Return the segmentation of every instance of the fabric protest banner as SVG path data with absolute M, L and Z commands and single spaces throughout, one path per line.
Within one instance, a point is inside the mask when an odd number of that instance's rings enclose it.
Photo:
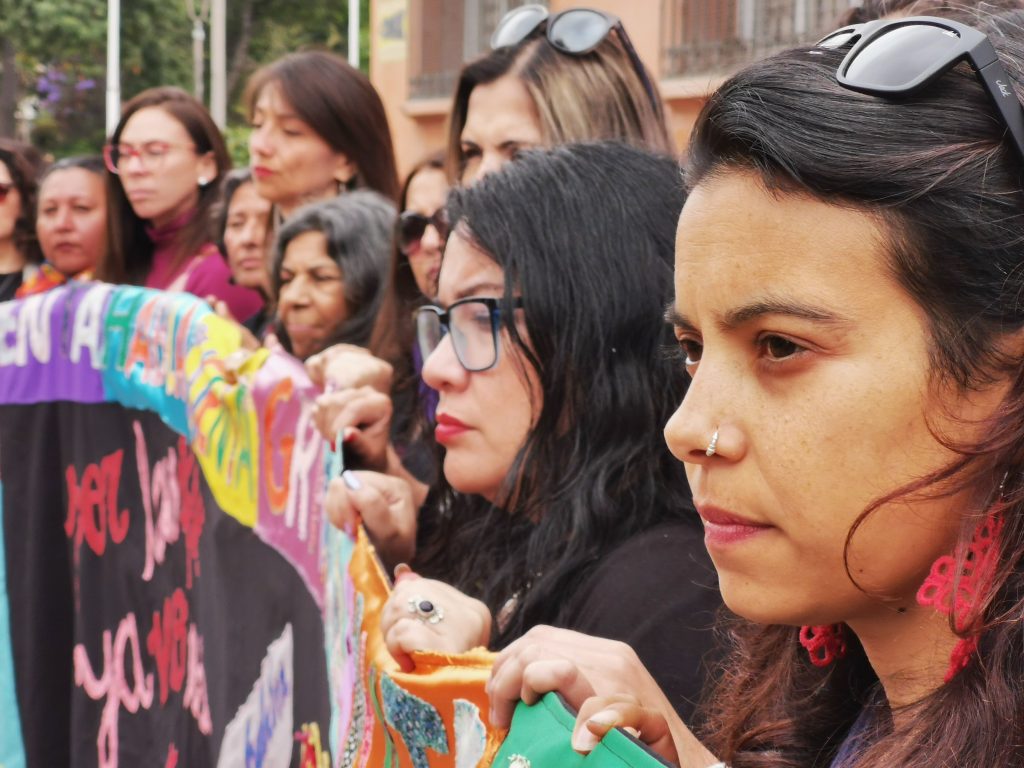
M 357 542 L 323 522 L 323 491 L 337 461 L 316 432 L 309 412 L 316 392 L 298 361 L 280 353 L 242 351 L 239 330 L 192 296 L 133 287 L 72 283 L 47 293 L 0 305 L 0 761 L 2 768 L 157 766 L 459 766 L 486 765 L 496 743 L 486 721 L 487 656 L 422 660 L 415 673 L 401 673 L 383 648 L 375 623 L 388 587 L 364 538 Z

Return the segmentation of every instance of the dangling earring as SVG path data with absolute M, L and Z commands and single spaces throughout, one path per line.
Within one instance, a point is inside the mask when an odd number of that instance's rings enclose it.
M 960 574 L 956 573 L 957 557 L 953 555 L 941 555 L 932 565 L 929 574 L 918 591 L 916 598 L 920 605 L 933 607 L 940 613 L 954 616 L 954 627 L 957 632 L 967 632 L 979 599 L 989 589 L 998 561 L 998 545 L 1003 523 L 1002 511 L 1003 505 L 999 499 L 985 519 L 978 524 L 962 558 L 963 565 Z M 968 637 L 959 639 L 951 655 L 950 664 L 945 676 L 947 683 L 966 666 L 977 649 L 978 635 L 974 634 Z
M 809 653 L 811 663 L 816 666 L 823 667 L 830 665 L 833 661 L 843 658 L 846 654 L 845 629 L 843 623 L 829 625 L 811 626 L 801 626 L 799 636 L 799 642 Z

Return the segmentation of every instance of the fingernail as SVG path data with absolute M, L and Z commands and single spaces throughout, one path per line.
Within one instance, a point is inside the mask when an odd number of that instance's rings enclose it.
M 347 488 L 354 491 L 362 489 L 362 483 L 350 470 L 346 470 L 341 476 Z
M 394 577 L 396 581 L 404 575 L 412 570 L 410 566 L 406 563 L 398 563 L 394 568 Z
M 620 721 L 620 714 L 614 710 L 603 710 L 590 717 L 587 722 L 599 726 L 603 728 L 610 729 L 618 725 Z
M 574 732 L 571 739 L 571 745 L 574 750 L 581 753 L 589 753 L 596 747 L 600 740 L 599 737 L 592 733 L 584 726 L 579 726 Z
M 351 427 L 347 427 L 343 432 L 343 442 L 348 443 L 357 436 L 357 430 Z
M 337 450 L 336 446 L 336 442 L 333 440 L 329 442 L 331 452 L 336 452 Z

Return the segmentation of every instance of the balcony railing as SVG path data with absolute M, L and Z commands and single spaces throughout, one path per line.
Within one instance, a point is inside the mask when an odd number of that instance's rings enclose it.
M 663 41 L 662 78 L 671 78 L 729 73 L 747 63 L 787 48 L 814 40 L 831 30 L 841 13 L 857 4 L 859 0 L 662 0 Z

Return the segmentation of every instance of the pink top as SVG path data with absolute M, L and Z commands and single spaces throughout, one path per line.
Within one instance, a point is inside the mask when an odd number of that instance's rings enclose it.
M 161 229 L 147 227 L 146 231 L 155 246 L 152 265 L 145 281 L 145 287 L 164 290 L 185 291 L 205 299 L 208 295 L 224 301 L 232 315 L 237 321 L 242 322 L 256 314 L 263 306 L 263 299 L 259 291 L 233 284 L 227 263 L 213 243 L 205 244 L 196 255 L 172 272 L 171 265 L 174 254 L 174 240 L 179 233 L 195 216 L 196 210 L 184 214 Z

